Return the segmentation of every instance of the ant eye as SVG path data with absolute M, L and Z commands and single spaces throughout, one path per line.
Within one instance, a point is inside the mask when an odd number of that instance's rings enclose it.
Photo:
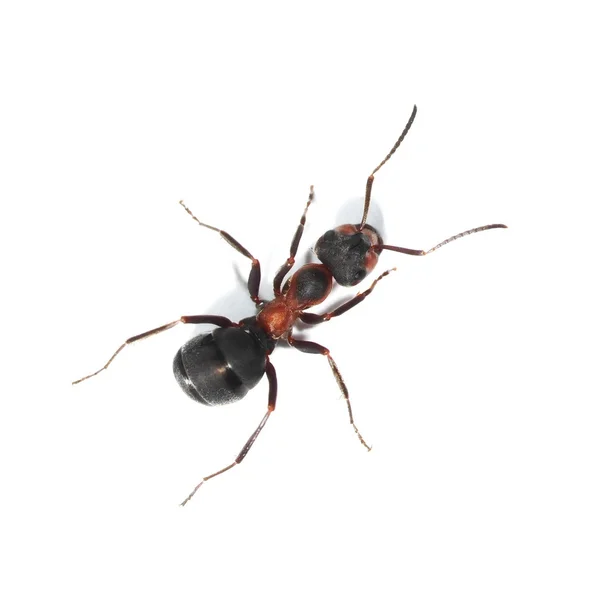
M 364 237 L 362 233 L 357 233 L 355 234 L 349 238 L 349 248 L 351 249 L 360 246 L 363 241 Z
M 364 279 L 366 275 L 367 274 L 365 269 L 358 269 L 354 274 L 354 278 L 356 283 L 358 283 Z

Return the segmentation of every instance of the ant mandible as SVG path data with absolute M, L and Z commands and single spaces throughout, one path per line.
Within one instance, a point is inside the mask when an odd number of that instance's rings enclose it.
M 217 327 L 212 332 L 195 336 L 181 347 L 174 358 L 173 369 L 176 380 L 187 395 L 202 404 L 216 406 L 241 400 L 266 374 L 269 385 L 267 411 L 257 427 L 232 463 L 202 479 L 180 505 L 185 505 L 205 482 L 233 468 L 245 458 L 276 406 L 277 390 L 276 372 L 269 358 L 278 340 L 283 339 L 301 352 L 326 356 L 331 370 L 346 401 L 350 422 L 362 445 L 371 450 L 354 422 L 348 389 L 328 348 L 312 341 L 296 339 L 291 332 L 298 319 L 308 324 L 318 324 L 341 315 L 361 302 L 372 292 L 378 282 L 395 269 L 386 270 L 374 280 L 370 287 L 332 311 L 319 314 L 306 311 L 327 299 L 333 287 L 333 280 L 344 286 L 356 286 L 373 270 L 382 251 L 387 250 L 418 256 L 429 254 L 444 245 L 461 237 L 489 229 L 507 227 L 501 223 L 478 227 L 450 237 L 427 251 L 385 245 L 378 231 L 366 223 L 375 173 L 391 158 L 410 129 L 417 112 L 416 105 L 402 133 L 386 157 L 373 171 L 367 181 L 363 214 L 360 224 L 347 224 L 328 231 L 317 241 L 315 252 L 323 264 L 311 263 L 302 266 L 284 284 L 284 279 L 295 263 L 295 257 L 303 234 L 307 212 L 314 198 L 314 190 L 311 186 L 308 200 L 291 244 L 289 257 L 278 271 L 273 281 L 274 300 L 265 301 L 258 298 L 261 275 L 260 263 L 250 252 L 228 233 L 198 220 L 184 203 L 180 203 L 189 215 L 201 226 L 215 231 L 238 252 L 252 262 L 247 286 L 250 297 L 257 307 L 257 314 L 235 323 L 223 316 L 213 315 L 183 316 L 174 321 L 128 339 L 117 349 L 104 366 L 97 371 L 73 382 L 77 384 L 104 371 L 127 345 L 170 329 L 179 324 L 210 324 Z

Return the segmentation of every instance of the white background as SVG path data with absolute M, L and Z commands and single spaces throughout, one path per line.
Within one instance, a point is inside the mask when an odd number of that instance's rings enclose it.
M 1 595 L 5 598 L 528 598 L 598 598 L 600 594 L 598 303 L 598 34 L 592 2 L 429 2 L 312 3 L 112 2 L 22 2 L 4 6 L 0 14 L 1 85 L 0 144 L 3 294 L 0 515 Z M 263 262 L 263 296 L 287 250 L 312 183 L 317 193 L 299 257 L 303 260 L 320 234 L 334 225 L 359 220 L 365 180 L 401 132 L 415 102 L 420 109 L 413 128 L 395 157 L 375 178 L 373 222 L 382 225 L 389 244 L 422 249 L 470 227 L 502 221 L 510 228 L 478 234 L 423 258 L 384 253 L 377 270 L 398 266 L 363 304 L 342 317 L 301 334 L 330 347 L 350 388 L 357 422 L 374 449 L 367 454 L 357 441 L 325 359 L 281 348 L 272 356 L 279 378 L 278 408 L 243 465 L 207 484 L 184 510 L 177 506 L 199 479 L 231 461 L 266 410 L 266 381 L 239 404 L 214 410 L 196 404 L 180 392 L 171 374 L 172 355 L 196 329 L 183 326 L 126 350 L 103 375 L 72 388 L 70 381 L 100 367 L 125 338 L 187 314 L 224 314 L 236 320 L 253 312 L 243 288 L 249 265 L 212 232 L 198 228 L 177 203 L 183 198 L 200 219 L 232 233 Z

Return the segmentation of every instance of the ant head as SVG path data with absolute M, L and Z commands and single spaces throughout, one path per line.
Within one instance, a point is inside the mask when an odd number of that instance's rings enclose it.
M 362 227 L 358 225 L 346 224 L 326 232 L 317 242 L 315 246 L 315 252 L 323 264 L 329 269 L 337 283 L 343 286 L 354 286 L 361 282 L 376 266 L 381 249 L 375 246 L 383 244 L 382 238 L 374 228 L 367 224 Z

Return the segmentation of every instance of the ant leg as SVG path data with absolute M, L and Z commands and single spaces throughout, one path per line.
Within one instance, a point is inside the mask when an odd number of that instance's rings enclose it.
M 258 296 L 261 278 L 260 262 L 244 247 L 227 232 L 202 222 L 198 220 L 181 199 L 180 204 L 193 219 L 201 226 L 210 229 L 219 233 L 222 238 L 241 254 L 250 259 L 252 263 L 250 274 L 248 280 L 248 291 L 252 300 L 258 307 L 262 302 Z
M 332 318 L 340 315 L 346 312 L 361 302 L 372 292 L 376 285 L 380 280 L 391 272 L 396 270 L 395 267 L 384 272 L 376 279 L 373 282 L 369 288 L 363 292 L 358 294 L 353 298 L 340 306 L 336 309 L 330 312 L 322 314 L 317 314 L 306 312 L 300 313 L 299 318 L 304 322 L 308 324 L 316 324 L 328 321 Z
M 359 226 L 359 231 L 363 229 L 366 223 L 369 209 L 370 206 L 371 192 L 374 180 L 374 175 L 392 156 L 398 148 L 409 131 L 416 116 L 417 110 L 416 104 L 414 105 L 413 110 L 403 131 L 391 150 L 381 163 L 376 167 L 368 178 L 366 186 L 365 199 L 362 221 Z
M 349 395 L 348 389 L 334 360 L 330 353 L 329 349 L 319 344 L 310 341 L 294 339 L 291 334 L 286 338 L 291 346 L 303 352 L 313 354 L 320 354 L 327 357 L 329 364 L 340 390 L 346 401 L 351 425 L 356 433 L 362 445 L 366 447 L 369 452 L 372 448 L 365 441 L 358 429 L 354 421 Z
M 418 256 L 423 256 L 431 253 L 445 245 L 451 242 L 466 236 L 483 231 L 498 228 L 507 228 L 507 226 L 503 224 L 493 224 L 477 227 L 457 234 L 443 241 L 426 251 L 422 250 L 416 250 L 383 244 L 371 246 L 373 250 L 389 250 L 406 254 Z
M 264 427 L 269 417 L 275 408 L 277 393 L 277 380 L 275 370 L 267 356 L 266 373 L 269 383 L 268 409 L 258 426 L 245 444 L 233 463 L 208 476 L 204 477 L 188 496 L 179 506 L 185 506 L 187 502 L 191 500 L 194 495 L 205 482 L 227 471 L 242 462 Z
M 218 327 L 231 327 L 237 325 L 225 317 L 213 315 L 199 315 L 197 316 L 182 316 L 177 320 L 162 326 L 132 337 L 126 340 L 114 353 L 104 366 L 95 372 L 72 382 L 72 385 L 77 384 L 98 374 L 107 368 L 121 351 L 128 345 L 139 340 L 143 339 L 170 329 L 180 323 L 189 324 L 212 324 Z
M 275 296 L 281 296 L 281 285 L 284 278 L 291 269 L 295 262 L 295 258 L 304 229 L 308 209 L 314 198 L 314 189 L 311 184 L 308 200 L 299 224 L 290 247 L 290 255 L 286 262 L 281 266 L 274 279 L 273 286 Z

